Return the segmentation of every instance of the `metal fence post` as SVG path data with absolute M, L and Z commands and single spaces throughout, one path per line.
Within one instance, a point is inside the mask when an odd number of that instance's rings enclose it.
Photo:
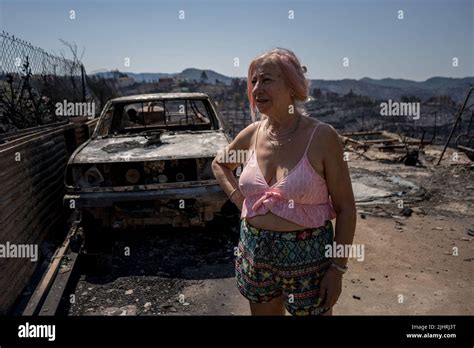
M 83 65 L 81 63 L 81 72 L 82 90 L 82 102 L 85 102 L 86 100 L 86 96 L 85 79 L 85 70 Z

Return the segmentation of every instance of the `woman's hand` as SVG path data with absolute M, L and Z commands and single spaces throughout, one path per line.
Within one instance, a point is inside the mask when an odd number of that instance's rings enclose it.
M 341 293 L 342 289 L 342 274 L 336 270 L 331 266 L 326 272 L 321 281 L 320 288 L 320 307 L 325 308 L 332 308 L 337 301 Z

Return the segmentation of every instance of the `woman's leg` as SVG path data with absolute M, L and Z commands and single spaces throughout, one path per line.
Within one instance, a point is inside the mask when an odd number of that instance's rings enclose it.
M 268 302 L 264 303 L 259 303 L 249 302 L 250 304 L 251 314 L 255 316 L 266 315 L 275 315 L 282 316 L 286 315 L 286 310 L 284 304 L 284 300 L 282 296 L 280 296 Z
M 274 253 L 279 256 L 275 264 L 278 269 L 279 284 L 281 284 L 284 298 L 287 299 L 285 305 L 290 314 L 297 316 L 312 315 L 332 315 L 332 311 L 330 308 L 325 313 L 324 308 L 320 307 L 320 285 L 323 278 L 331 263 L 331 259 L 327 258 L 321 251 L 325 245 L 331 245 L 333 238 L 333 230 L 330 221 L 323 226 L 312 229 L 308 229 L 285 235 L 285 239 L 278 240 L 274 245 Z

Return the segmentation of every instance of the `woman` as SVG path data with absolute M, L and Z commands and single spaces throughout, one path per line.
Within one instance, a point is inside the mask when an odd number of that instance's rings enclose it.
M 330 126 L 306 116 L 303 108 L 297 106 L 307 100 L 309 87 L 304 75 L 306 71 L 292 51 L 276 48 L 254 59 L 249 66 L 247 86 L 253 121 L 257 108 L 262 117 L 241 131 L 225 149 L 226 153 L 249 151 L 246 159 L 232 163 L 226 162 L 226 158 L 239 158 L 235 156 L 218 156 L 214 159 L 212 168 L 216 178 L 230 199 L 241 211 L 241 231 L 236 263 L 236 277 L 239 290 L 249 300 L 252 315 L 285 315 L 285 308 L 293 315 L 330 315 L 342 289 L 342 276 L 346 269 L 347 257 L 333 258 L 326 254 L 326 245 L 352 243 L 356 221 L 355 204 L 347 165 L 343 159 L 343 151 L 337 132 Z M 238 183 L 232 172 L 242 163 L 244 167 Z M 331 220 L 336 218 L 335 238 Z

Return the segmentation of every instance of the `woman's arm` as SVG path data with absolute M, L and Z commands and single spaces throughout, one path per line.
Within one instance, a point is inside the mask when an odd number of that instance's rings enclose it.
M 246 156 L 248 159 L 248 151 L 251 146 L 253 137 L 257 128 L 258 122 L 254 122 L 241 131 L 229 145 L 218 154 L 212 163 L 212 170 L 216 179 L 228 197 L 232 194 L 230 198 L 233 203 L 241 210 L 245 198 L 238 188 L 238 182 L 233 172 L 242 162 L 241 156 L 234 156 L 237 162 L 228 162 L 227 160 L 231 158 L 231 156 L 225 156 L 226 153 L 230 155 L 234 151 L 237 155 L 239 152 L 245 151 Z
M 337 217 L 336 216 L 335 239 L 336 245 L 343 245 L 352 244 L 355 231 L 357 215 L 348 166 L 343 157 L 343 148 L 339 136 L 333 127 L 326 125 L 322 125 L 319 134 L 319 142 L 323 155 L 324 168 L 327 186 Z M 335 268 L 330 268 L 330 272 L 328 271 L 321 284 L 321 296 L 323 300 L 323 307 L 332 307 L 338 298 L 342 289 L 341 273 Z M 334 258 L 334 262 L 342 267 L 346 266 L 348 259 L 346 254 L 345 257 L 340 257 Z
M 332 126 L 325 126 L 325 131 L 321 132 L 324 154 L 324 167 L 327 185 L 336 214 L 335 240 L 336 244 L 352 244 L 356 225 L 356 208 L 348 166 L 346 161 L 344 161 L 343 147 L 338 134 Z M 347 265 L 347 257 L 335 258 L 336 263 L 342 266 Z

